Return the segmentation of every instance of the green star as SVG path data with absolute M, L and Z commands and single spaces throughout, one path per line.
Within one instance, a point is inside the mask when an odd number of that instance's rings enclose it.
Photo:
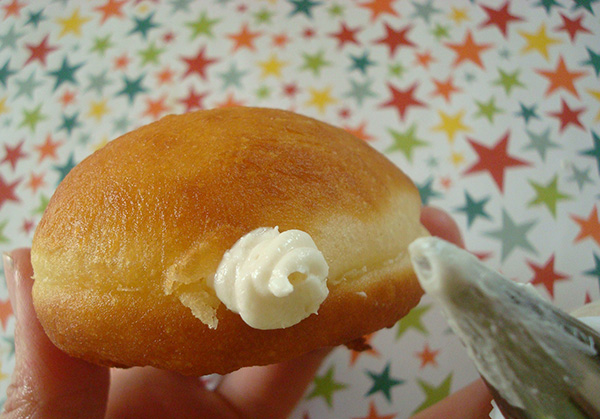
M 549 14 L 550 14 L 552 7 L 556 6 L 562 8 L 563 6 L 555 0 L 541 0 L 534 6 L 539 6 L 544 7 L 548 15 Z
M 67 161 L 62 165 L 58 166 L 54 166 L 54 169 L 58 171 L 59 177 L 58 183 L 60 183 L 75 166 L 76 164 L 73 151 L 71 153 Z
M 241 78 L 248 74 L 248 71 L 238 70 L 235 62 L 230 64 L 229 70 L 223 73 L 218 74 L 224 82 L 223 89 L 225 89 L 230 86 L 233 86 L 241 88 L 242 86 L 241 82 Z
M 409 16 L 412 18 L 416 18 L 421 17 L 425 22 L 429 24 L 431 16 L 436 14 L 441 13 L 441 10 L 434 7 L 433 4 L 433 0 L 427 0 L 425 3 L 421 4 L 415 2 L 411 2 L 415 9 L 414 13 Z
M 415 148 L 427 146 L 429 143 L 417 137 L 415 132 L 417 128 L 416 123 L 413 123 L 406 131 L 402 132 L 396 131 L 390 128 L 388 131 L 392 136 L 394 141 L 392 145 L 385 152 L 401 151 L 405 156 L 409 162 L 412 162 L 413 152 Z
M 350 59 L 353 61 L 350 67 L 350 71 L 356 69 L 360 71 L 364 74 L 366 74 L 368 67 L 374 65 L 376 62 L 371 61 L 368 56 L 368 52 L 365 51 L 362 55 L 358 56 L 350 55 Z
M 316 53 L 311 55 L 312 54 L 303 53 L 302 56 L 304 62 L 301 67 L 301 70 L 308 70 L 312 71 L 315 76 L 319 76 L 320 72 L 323 67 L 331 65 L 331 62 L 327 61 L 324 57 L 324 52 L 325 51 L 321 50 Z
M 115 45 L 110 41 L 110 35 L 106 35 L 106 36 L 102 38 L 96 37 L 94 38 L 93 43 L 91 50 L 91 52 L 96 52 L 100 55 L 104 57 L 105 51 Z
M 344 97 L 354 98 L 356 101 L 358 106 L 362 106 L 364 99 L 370 97 L 377 97 L 376 93 L 372 89 L 371 91 L 372 80 L 366 79 L 362 84 L 356 81 L 351 79 L 349 81 L 351 86 L 350 91 L 345 93 Z
M 419 386 L 425 395 L 425 400 L 417 408 L 413 413 L 414 414 L 423 410 L 431 406 L 444 399 L 449 395 L 451 386 L 452 376 L 452 372 L 437 386 L 431 385 L 431 384 L 419 378 L 416 380 Z
M 154 17 L 154 13 L 150 13 L 147 17 L 143 18 L 134 17 L 134 28 L 128 33 L 131 34 L 139 33 L 145 39 L 147 39 L 148 32 L 152 29 L 160 26 L 160 25 L 152 21 L 153 17 Z
M 29 127 L 32 132 L 34 132 L 38 123 L 48 118 L 41 112 L 42 104 L 39 104 L 37 107 L 31 110 L 23 109 L 23 120 L 18 127 Z
M 334 393 L 347 388 L 347 384 L 335 381 L 334 376 L 334 366 L 332 365 L 323 376 L 315 376 L 314 381 L 314 389 L 307 395 L 307 399 L 309 400 L 316 397 L 323 397 L 329 407 L 333 406 L 333 397 Z
M 490 199 L 490 195 L 480 200 L 475 200 L 465 189 L 465 205 L 461 207 L 456 208 L 457 211 L 465 213 L 467 217 L 467 226 L 470 228 L 475 220 L 479 217 L 491 219 L 490 215 L 486 212 L 484 207 Z
M 63 121 L 62 122 L 60 126 L 58 127 L 58 131 L 65 130 L 69 136 L 71 135 L 73 130 L 78 127 L 82 125 L 81 124 L 78 119 L 79 115 L 79 113 L 75 113 L 71 116 L 68 116 L 64 114 L 62 116 Z
M 445 26 L 437 22 L 431 32 L 438 42 L 442 39 L 451 37 L 450 36 L 449 31 L 450 31 L 450 27 L 449 26 Z
M 40 202 L 38 206 L 38 207 L 33 210 L 32 215 L 42 215 L 44 212 L 49 202 L 49 197 L 45 196 L 44 194 L 40 194 Z
M 581 63 L 583 65 L 591 65 L 594 69 L 595 73 L 597 77 L 600 76 L 600 54 L 598 54 L 593 51 L 588 47 L 586 47 L 586 49 L 589 55 L 589 59 L 588 60 Z
M 530 185 L 534 188 L 536 195 L 534 199 L 528 203 L 528 207 L 544 204 L 548 209 L 554 218 L 556 218 L 556 206 L 559 201 L 572 200 L 572 196 L 565 194 L 558 190 L 558 177 L 556 174 L 553 179 L 545 186 L 529 180 Z
M 158 48 L 153 41 L 152 43 L 148 45 L 145 49 L 138 51 L 138 53 L 142 60 L 142 65 L 145 65 L 149 63 L 158 64 L 159 62 L 159 56 L 166 50 L 163 48 Z
M 256 19 L 257 23 L 264 23 L 266 24 L 271 23 L 271 20 L 273 16 L 273 12 L 272 12 L 265 8 L 262 8 L 254 14 L 254 18 Z
M 332 4 L 327 11 L 332 17 L 340 17 L 343 15 L 344 11 L 344 7 L 338 4 Z
M 83 66 L 83 62 L 77 65 L 70 66 L 68 62 L 67 57 L 65 56 L 62 63 L 60 68 L 56 70 L 48 72 L 48 75 L 52 76 L 56 78 L 54 88 L 54 92 L 62 83 L 69 82 L 73 84 L 77 83 L 75 79 L 75 74 L 78 69 Z
M 42 9 L 37 12 L 28 11 L 28 15 L 29 15 L 28 19 L 25 24 L 26 25 L 32 24 L 35 28 L 38 28 L 38 26 L 41 21 L 46 19 L 43 15 L 43 9 Z
M 394 63 L 389 65 L 389 69 L 390 75 L 395 76 L 400 78 L 403 76 L 407 69 L 408 68 L 404 67 L 402 63 Z
M 560 148 L 560 145 L 550 140 L 550 127 L 547 127 L 545 131 L 538 134 L 526 129 L 526 132 L 530 140 L 530 141 L 522 150 L 528 150 L 533 149 L 537 151 L 543 161 L 545 161 L 546 155 L 547 150 L 551 148 Z
M 529 107 L 528 107 L 521 102 L 519 102 L 520 107 L 520 111 L 514 114 L 517 116 L 520 116 L 524 118 L 525 124 L 528 124 L 531 118 L 540 119 L 540 117 L 536 112 L 537 104 L 534 104 Z
M 596 3 L 598 0 L 573 0 L 575 4 L 573 6 L 572 10 L 576 10 L 580 8 L 584 8 L 588 11 L 594 16 L 594 12 L 592 8 L 592 4 Z
M 411 310 L 408 314 L 397 322 L 398 326 L 395 337 L 397 341 L 403 336 L 406 331 L 410 329 L 414 329 L 424 335 L 428 336 L 428 332 L 423 324 L 422 317 L 429 311 L 432 306 L 431 304 L 427 305 L 419 305 Z
M 299 13 L 304 13 L 308 18 L 312 18 L 312 11 L 313 7 L 317 6 L 323 3 L 311 0 L 287 0 L 292 4 L 294 8 L 291 12 L 289 16 L 293 16 Z
M 590 167 L 581 170 L 576 166 L 572 165 L 573 175 L 566 180 L 577 182 L 578 188 L 581 193 L 584 186 L 588 183 L 593 185 L 594 183 L 591 178 L 589 173 L 591 169 Z
M 423 205 L 428 205 L 430 198 L 438 198 L 442 196 L 442 194 L 438 192 L 433 190 L 433 177 L 431 177 L 426 180 L 424 184 L 420 185 L 417 185 L 420 194 L 421 200 Z
M 583 272 L 583 274 L 589 276 L 593 276 L 597 278 L 600 285 L 600 257 L 595 253 L 593 254 L 594 260 L 594 264 L 595 264 L 594 268 L 591 269 Z
M 596 159 L 599 175 L 600 173 L 600 138 L 596 133 L 592 131 L 593 148 L 588 149 L 580 152 L 580 154 L 588 156 L 593 157 Z
M 10 57 L 5 63 L 1 69 L 0 67 L 0 81 L 4 87 L 7 87 L 7 83 L 8 77 L 9 77 L 17 72 L 16 70 L 11 70 L 9 67 Z
M 488 102 L 480 102 L 475 99 L 476 106 L 477 104 L 478 110 L 475 116 L 476 118 L 481 117 L 486 117 L 490 123 L 493 123 L 494 116 L 499 113 L 505 112 L 500 108 L 496 107 L 495 101 L 495 97 L 491 97 Z
M 500 74 L 497 80 L 493 81 L 493 85 L 499 86 L 503 87 L 508 96 L 514 87 L 526 87 L 518 78 L 520 70 L 518 69 L 511 73 L 505 72 L 502 69 L 498 68 Z
M 365 396 L 369 396 L 378 392 L 382 392 L 388 402 L 391 402 L 391 391 L 393 387 L 403 384 L 405 380 L 400 380 L 390 377 L 390 362 L 388 362 L 385 367 L 383 371 L 379 374 L 371 371 L 367 371 L 367 375 L 373 380 L 373 384 Z
M 104 68 L 104 71 L 96 75 L 91 74 L 88 76 L 89 84 L 86 90 L 87 91 L 91 90 L 95 90 L 98 95 L 102 95 L 104 88 L 112 82 L 107 78 L 107 74 L 108 70 Z
M 269 87 L 265 85 L 261 85 L 256 91 L 256 95 L 258 99 L 265 99 L 269 97 L 271 93 L 271 91 Z
M 117 93 L 117 95 L 127 95 L 130 103 L 133 103 L 135 98 L 137 94 L 147 92 L 147 88 L 145 88 L 142 84 L 143 79 L 145 75 L 142 75 L 136 79 L 130 79 L 125 76 L 123 78 L 124 86 L 122 90 Z
M 0 243 L 5 244 L 10 242 L 10 240 L 4 233 L 4 231 L 6 227 L 8 224 L 9 220 L 7 219 L 0 223 Z
M 200 35 L 204 35 L 210 38 L 214 37 L 213 36 L 213 26 L 217 24 L 221 20 L 216 18 L 211 20 L 207 15 L 206 11 L 203 11 L 198 18 L 194 21 L 186 22 L 185 25 L 191 29 L 192 33 L 190 39 L 194 39 Z
M 534 247 L 527 238 L 527 233 L 533 228 L 536 223 L 535 221 L 530 221 L 519 224 L 515 223 L 508 213 L 503 208 L 502 215 L 502 227 L 497 230 L 486 232 L 483 234 L 498 240 L 501 242 L 501 260 L 503 261 L 517 248 L 522 248 L 535 254 L 537 254 Z

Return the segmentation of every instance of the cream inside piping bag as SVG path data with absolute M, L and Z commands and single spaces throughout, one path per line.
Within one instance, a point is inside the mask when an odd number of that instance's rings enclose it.
M 588 418 L 600 412 L 598 396 L 600 389 L 600 337 L 591 329 L 541 298 L 528 286 L 510 281 L 481 263 L 475 256 L 441 239 L 428 237 L 416 240 L 409 247 L 414 269 L 424 291 L 439 303 L 450 326 L 462 341 L 480 373 L 489 385 L 496 400 L 507 417 Z

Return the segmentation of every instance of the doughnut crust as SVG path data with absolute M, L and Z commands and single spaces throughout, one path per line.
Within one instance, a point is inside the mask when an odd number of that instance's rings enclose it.
M 416 238 L 428 234 L 419 222 L 420 200 L 417 188 L 403 172 L 370 146 L 341 129 L 295 113 L 273 109 L 241 107 L 202 111 L 167 117 L 117 138 L 84 160 L 67 175 L 51 199 L 35 233 L 32 248 L 34 279 L 33 298 L 37 315 L 50 339 L 67 354 L 106 366 L 150 365 L 187 374 L 227 373 L 245 366 L 277 363 L 321 347 L 343 344 L 395 323 L 419 302 L 422 292 L 410 265 L 406 246 Z M 281 230 L 299 229 L 309 233 L 329 264 L 328 295 L 318 312 L 288 329 L 254 330 L 217 300 L 210 288 L 199 285 L 213 276 L 224 253 L 242 236 L 259 227 L 277 227 Z M 196 309 L 216 316 L 216 328 L 212 328 L 181 301 L 183 291 L 194 288 L 197 292 Z

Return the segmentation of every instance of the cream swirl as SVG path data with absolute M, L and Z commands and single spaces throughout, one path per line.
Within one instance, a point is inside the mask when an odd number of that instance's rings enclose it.
M 218 298 L 232 311 L 238 313 L 247 324 L 256 329 L 274 329 L 290 327 L 316 312 L 328 294 L 326 281 L 329 268 L 322 254 L 318 249 L 310 235 L 300 230 L 288 230 L 281 233 L 276 228 L 259 228 L 250 232 L 238 240 L 224 255 L 215 275 L 213 285 Z

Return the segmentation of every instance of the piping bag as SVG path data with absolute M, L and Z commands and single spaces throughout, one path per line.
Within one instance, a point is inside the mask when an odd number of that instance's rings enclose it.
M 423 290 L 439 303 L 450 327 L 463 343 L 503 415 L 511 419 L 540 418 L 600 418 L 600 334 L 582 322 L 562 311 L 540 297 L 532 286 L 511 281 L 482 263 L 473 255 L 444 240 L 432 236 L 415 240 L 409 247 L 412 264 Z

